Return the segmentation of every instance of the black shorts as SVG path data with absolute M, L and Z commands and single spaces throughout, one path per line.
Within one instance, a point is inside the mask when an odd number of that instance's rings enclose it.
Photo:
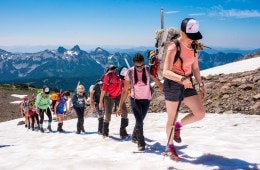
M 163 90 L 165 98 L 165 100 L 177 102 L 176 101 L 182 100 L 186 97 L 195 96 L 193 95 L 198 95 L 197 90 L 196 92 L 195 88 L 184 89 L 184 86 L 174 81 L 168 79 L 164 79 Z

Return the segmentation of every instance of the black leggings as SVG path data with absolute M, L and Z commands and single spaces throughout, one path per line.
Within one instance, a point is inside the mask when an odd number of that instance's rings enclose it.
M 84 130 L 84 107 L 74 107 L 75 110 L 78 118 L 77 127 L 77 131 L 81 132 L 79 131 Z
M 39 112 L 40 120 L 40 124 L 43 124 L 44 118 L 44 111 L 48 117 L 49 120 L 48 121 L 50 124 L 52 121 L 52 117 L 51 112 L 49 108 L 49 107 L 46 109 L 40 109 Z
M 150 100 L 146 99 L 135 99 L 131 97 L 130 101 L 132 110 L 135 118 L 136 120 L 136 122 L 135 127 L 138 128 L 142 128 L 143 126 L 143 122 L 146 116 L 147 112 L 149 108 L 150 102 Z

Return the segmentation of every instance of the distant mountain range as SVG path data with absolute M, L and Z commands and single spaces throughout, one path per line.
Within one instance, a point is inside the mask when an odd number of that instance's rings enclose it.
M 65 89 L 74 90 L 78 80 L 88 88 L 92 84 L 99 78 L 101 77 L 104 72 L 104 68 L 109 64 L 113 64 L 119 67 L 126 65 L 125 58 L 132 66 L 132 56 L 137 52 L 141 53 L 146 57 L 148 52 L 144 48 L 136 50 L 137 49 L 130 49 L 118 52 L 114 51 L 113 54 L 99 47 L 93 51 L 89 52 L 79 49 L 81 48 L 77 45 L 71 49 L 67 49 L 63 47 L 59 47 L 55 50 L 46 50 L 35 53 L 13 53 L 0 49 L 0 83 L 31 83 L 38 87 L 42 87 L 43 85 L 47 85 L 51 87 L 55 87 L 59 89 Z M 229 53 L 219 52 L 212 54 L 202 51 L 200 54 L 199 60 L 200 68 L 205 69 L 235 61 L 244 55 L 240 53 Z

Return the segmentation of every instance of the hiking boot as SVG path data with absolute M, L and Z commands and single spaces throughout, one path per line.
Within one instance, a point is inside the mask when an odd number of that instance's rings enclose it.
M 132 135 L 132 142 L 137 144 L 138 143 L 136 133 L 136 128 L 134 128 Z
M 76 134 L 80 134 L 80 130 L 79 132 L 77 129 Z
M 98 134 L 102 134 L 103 125 L 104 121 L 103 123 L 103 118 L 104 117 L 98 119 Z
M 173 144 L 172 144 L 168 146 L 168 150 L 170 154 L 170 156 L 169 154 L 170 159 L 177 161 L 181 160 L 180 159 L 178 156 L 178 155 L 175 148 Z
M 44 132 L 44 130 L 42 126 L 40 129 L 40 130 L 43 134 Z
M 103 137 L 108 137 L 109 133 L 109 122 L 104 122 L 103 125 L 103 129 L 102 133 Z
M 51 125 L 48 125 L 47 129 L 51 132 L 52 132 Z
M 137 127 L 136 130 L 136 134 L 138 145 L 138 150 L 140 151 L 144 151 L 145 149 L 145 144 L 146 146 L 144 137 L 143 132 L 143 127 Z
M 144 151 L 145 149 L 145 144 L 138 144 L 138 151 Z
M 181 143 L 182 141 L 180 135 L 180 129 L 176 129 L 175 127 L 174 134 L 174 141 L 178 142 L 176 143 Z
M 129 135 L 127 133 L 126 128 L 128 125 L 128 119 L 122 118 L 121 118 L 121 122 L 120 133 L 120 138 L 123 139 L 128 137 Z
M 57 131 L 60 132 L 64 131 L 62 129 L 62 123 L 58 123 Z

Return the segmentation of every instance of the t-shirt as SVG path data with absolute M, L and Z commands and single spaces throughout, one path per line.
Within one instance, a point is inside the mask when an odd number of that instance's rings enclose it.
M 68 99 L 63 98 L 65 97 L 60 97 L 57 102 L 58 102 L 58 105 L 56 109 L 57 113 L 64 113 L 65 111 L 65 104 Z
M 138 82 L 135 85 L 134 74 L 134 67 L 132 67 L 128 70 L 132 70 L 125 76 L 125 80 L 128 81 L 130 81 L 130 84 L 133 83 L 133 89 L 131 89 L 131 97 L 137 99 L 146 99 L 150 100 L 152 99 L 150 85 L 150 76 L 148 72 L 146 71 L 147 80 L 147 84 L 143 83 L 142 78 L 142 74 L 144 73 L 136 71 L 138 72 L 137 73 Z M 132 74 L 132 83 L 129 77 L 129 74 Z M 144 69 L 146 69 L 145 67 Z
M 82 95 L 82 96 L 75 94 L 74 94 L 72 98 L 73 107 L 76 108 L 85 108 L 85 99 L 84 101 L 85 96 Z
M 191 74 L 192 70 L 192 64 L 194 63 L 195 59 L 194 54 L 194 50 L 187 47 L 182 43 L 180 41 L 180 49 L 181 47 L 180 57 L 181 57 L 183 61 L 183 65 L 181 64 L 181 60 L 179 59 L 174 63 L 172 67 L 172 71 L 180 75 L 185 75 L 187 76 Z M 177 47 L 176 46 L 174 43 L 170 43 L 168 47 L 168 50 L 172 50 Z M 183 71 L 184 69 L 185 73 Z

